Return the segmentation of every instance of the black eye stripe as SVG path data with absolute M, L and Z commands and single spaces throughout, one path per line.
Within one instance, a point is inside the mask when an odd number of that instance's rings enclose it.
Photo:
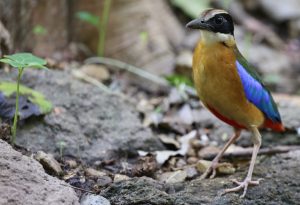
M 217 14 L 213 17 L 208 20 L 207 19 L 207 24 L 208 23 L 213 27 L 212 31 L 218 33 L 216 32 L 227 34 L 232 34 L 233 36 L 234 28 L 233 21 L 230 15 L 226 13 L 219 13 L 221 14 Z M 223 19 L 221 23 L 220 22 L 219 18 L 221 18 Z

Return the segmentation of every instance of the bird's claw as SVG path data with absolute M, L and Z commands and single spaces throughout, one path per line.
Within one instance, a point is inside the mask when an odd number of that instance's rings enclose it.
M 240 182 L 235 179 L 231 180 L 234 183 L 238 185 L 237 187 L 229 189 L 227 189 L 222 193 L 225 194 L 231 192 L 236 192 L 242 190 L 240 189 L 244 189 L 243 193 L 240 197 L 240 198 L 244 198 L 246 194 L 248 186 L 251 185 L 259 185 L 260 181 L 264 180 L 263 179 L 259 179 L 255 181 L 250 180 L 252 179 L 247 179 L 247 178 L 242 182 Z
M 216 172 L 218 171 L 216 171 L 218 167 L 218 162 L 214 162 L 214 160 L 212 163 L 207 169 L 200 177 L 200 180 L 202 180 L 208 177 L 211 172 L 211 174 L 209 178 L 212 179 L 216 176 Z

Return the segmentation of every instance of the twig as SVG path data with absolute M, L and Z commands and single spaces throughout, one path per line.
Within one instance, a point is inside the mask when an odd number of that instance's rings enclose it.
M 60 185 L 73 188 L 74 189 L 76 189 L 87 193 L 96 194 L 95 192 L 89 191 L 82 188 L 76 187 L 69 184 L 60 184 Z
M 163 78 L 153 74 L 135 66 L 126 63 L 121 61 L 109 58 L 101 57 L 93 57 L 86 60 L 85 59 L 85 63 L 90 64 L 103 64 L 115 67 L 120 69 L 125 70 L 138 76 L 153 82 L 159 85 L 167 87 L 172 87 L 167 80 Z M 184 91 L 188 93 L 190 95 L 195 97 L 197 94 L 196 90 L 194 88 L 189 86 L 185 86 Z
M 87 75 L 83 72 L 79 70 L 73 70 L 72 72 L 73 76 L 79 79 L 87 82 L 93 85 L 94 85 L 103 91 L 108 94 L 117 96 L 125 100 L 130 101 L 123 93 L 111 91 L 107 86 L 100 82 L 96 79 Z
M 257 154 L 262 155 L 271 155 L 275 154 L 286 153 L 290 151 L 300 150 L 300 146 L 275 146 L 277 147 L 264 148 L 260 149 L 259 153 Z M 242 150 L 233 151 L 233 152 L 224 153 L 223 158 L 250 158 L 252 155 L 253 148 L 246 148 Z M 203 156 L 203 159 L 207 160 L 211 160 L 218 154 L 216 153 L 212 154 L 208 154 Z
M 148 80 L 153 82 L 159 85 L 168 87 L 170 86 L 168 82 L 168 81 L 161 77 L 155 75 L 142 69 L 137 67 L 118 60 L 109 58 L 101 57 L 92 57 L 85 60 L 85 63 L 90 64 L 103 64 L 115 67 L 116 68 L 125 70 L 141 77 Z

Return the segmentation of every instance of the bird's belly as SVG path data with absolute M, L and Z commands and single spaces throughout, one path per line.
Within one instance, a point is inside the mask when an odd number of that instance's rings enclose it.
M 264 121 L 264 116 L 260 110 L 247 100 L 238 74 L 235 67 L 235 60 L 229 61 L 231 60 L 220 55 L 216 55 L 211 58 L 206 56 L 199 58 L 199 62 L 194 62 L 193 68 L 195 85 L 200 99 L 204 105 L 218 117 L 222 120 L 235 127 L 246 128 L 253 125 L 258 127 L 262 125 Z

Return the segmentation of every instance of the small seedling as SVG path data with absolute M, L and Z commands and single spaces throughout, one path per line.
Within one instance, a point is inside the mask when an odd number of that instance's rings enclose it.
M 18 69 L 17 88 L 16 97 L 15 112 L 12 129 L 11 131 L 12 133 L 11 142 L 13 146 L 15 144 L 17 127 L 18 116 L 19 108 L 19 98 L 20 80 L 22 75 L 25 68 L 28 68 L 45 69 L 46 61 L 29 53 L 16 53 L 18 54 L 9 55 L 5 55 L 2 59 L 1 57 L 0 62 L 8 64 L 12 66 L 13 67 Z
M 83 21 L 88 23 L 91 25 L 96 27 L 98 31 L 99 35 L 98 42 L 97 54 L 101 57 L 104 56 L 104 50 L 106 35 L 107 28 L 107 24 L 109 19 L 110 9 L 112 1 L 113 0 L 104 0 L 104 4 L 101 18 L 98 16 L 97 16 L 85 11 L 81 11 L 76 14 L 77 18 L 78 18 Z
M 59 148 L 60 159 L 61 158 L 62 160 L 63 156 L 64 149 L 67 145 L 67 143 L 65 141 L 62 140 L 57 143 L 57 144 Z

